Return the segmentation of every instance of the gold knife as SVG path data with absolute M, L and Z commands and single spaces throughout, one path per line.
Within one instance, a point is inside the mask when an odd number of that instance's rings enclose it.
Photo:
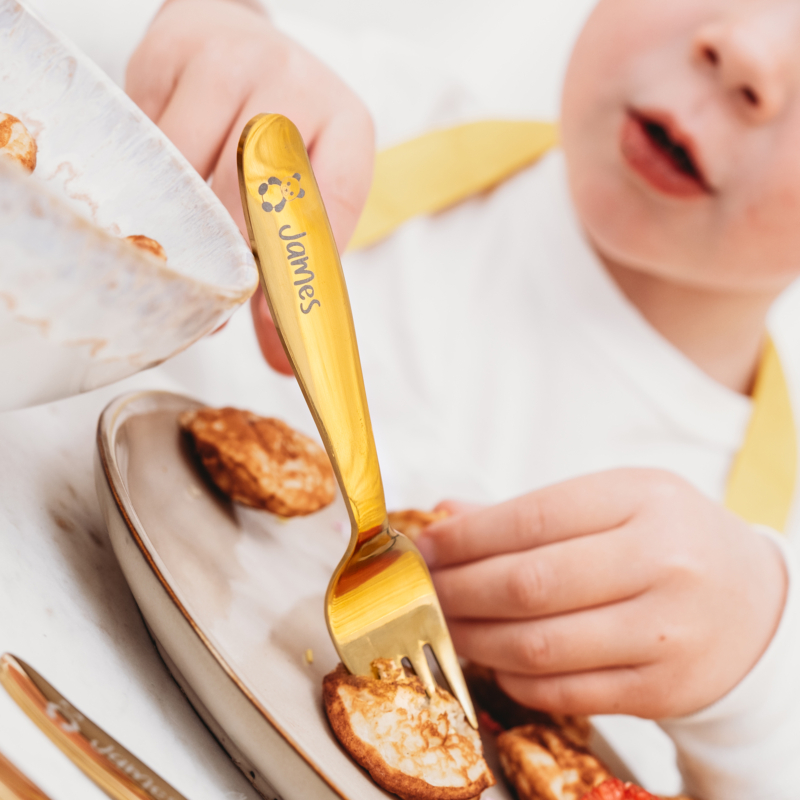
M 51 800 L 48 796 L 31 781 L 12 763 L 0 753 L 0 800 Z
M 69 758 L 113 800 L 186 800 L 183 796 L 73 706 L 34 670 L 22 660 L 5 653 L 0 659 L 0 683 L 28 716 Z M 48 800 L 40 791 L 39 794 L 7 795 L 12 800 Z M 5 799 L 0 781 L 0 800 Z

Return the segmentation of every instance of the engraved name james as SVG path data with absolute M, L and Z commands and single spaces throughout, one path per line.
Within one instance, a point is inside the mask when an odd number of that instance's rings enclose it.
M 303 314 L 308 314 L 314 306 L 321 306 L 320 300 L 315 298 L 315 289 L 313 283 L 315 275 L 308 267 L 308 257 L 304 243 L 300 240 L 308 235 L 305 231 L 294 235 L 290 233 L 291 225 L 287 224 L 278 229 L 281 240 L 286 242 L 286 253 L 295 275 L 298 279 L 294 281 L 294 286 L 299 287 L 298 292 L 300 303 L 300 309 Z

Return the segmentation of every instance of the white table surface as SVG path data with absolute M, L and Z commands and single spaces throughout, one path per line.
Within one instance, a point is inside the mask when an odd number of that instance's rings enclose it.
M 192 710 L 155 651 L 111 548 L 95 494 L 93 471 L 94 433 L 100 412 L 111 399 L 126 390 L 145 388 L 187 389 L 168 375 L 169 367 L 146 373 L 100 391 L 46 406 L 0 415 L 0 651 L 13 653 L 27 661 L 75 705 L 190 799 L 258 797 Z M 54 799 L 79 797 L 89 800 L 105 796 L 30 722 L 4 691 L 0 691 L 0 750 Z M 296 388 L 288 381 L 271 377 L 259 361 L 246 312 L 231 325 L 226 337 L 242 332 L 254 349 L 248 354 L 267 381 L 283 382 L 300 412 Z M 223 390 L 209 392 L 215 402 L 233 402 L 232 394 Z M 272 407 L 266 391 L 254 408 Z M 220 350 L 221 341 L 201 344 L 200 349 Z M 195 354 L 186 353 L 183 362 L 196 360 Z

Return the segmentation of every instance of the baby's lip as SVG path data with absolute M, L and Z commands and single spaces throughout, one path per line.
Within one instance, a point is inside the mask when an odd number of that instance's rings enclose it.
M 698 148 L 693 138 L 681 128 L 671 115 L 661 111 L 628 109 L 620 136 L 621 151 L 624 159 L 635 172 L 660 192 L 675 197 L 687 198 L 713 194 L 714 190 L 708 181 Z

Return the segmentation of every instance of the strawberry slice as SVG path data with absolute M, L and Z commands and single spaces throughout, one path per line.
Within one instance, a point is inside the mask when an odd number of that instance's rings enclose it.
M 642 788 L 634 784 L 624 782 L 616 778 L 611 778 L 600 784 L 583 796 L 582 800 L 657 800 L 657 798 Z

